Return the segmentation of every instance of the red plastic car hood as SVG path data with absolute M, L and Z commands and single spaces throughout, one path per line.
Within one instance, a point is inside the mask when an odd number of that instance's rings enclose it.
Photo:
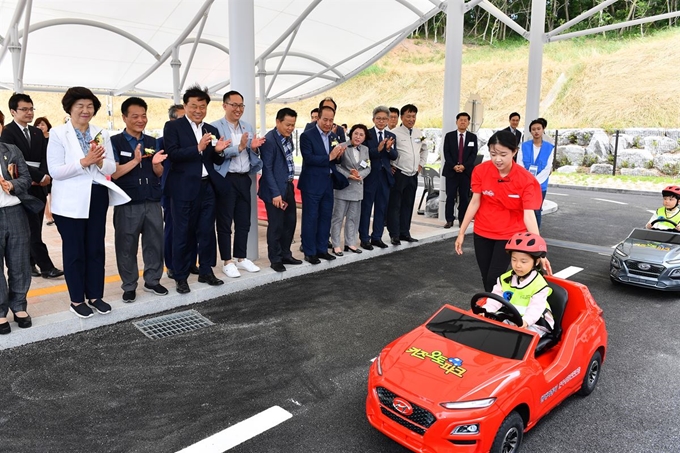
M 403 389 L 435 404 L 443 402 L 468 401 L 496 396 L 501 392 L 512 391 L 519 377 L 519 370 L 523 362 L 495 356 L 457 343 L 421 327 L 398 339 L 381 359 L 383 376 L 396 393 Z

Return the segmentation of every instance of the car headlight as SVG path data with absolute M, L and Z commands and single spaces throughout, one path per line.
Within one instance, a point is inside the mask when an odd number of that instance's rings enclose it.
M 376 368 L 378 375 L 382 376 L 383 375 L 381 361 L 381 354 L 379 354 L 376 359 Z
M 669 277 L 673 278 L 677 278 L 680 277 L 680 269 L 674 269 L 669 275 Z
M 680 258 L 675 258 L 677 259 L 668 260 L 666 264 L 673 265 L 675 265 L 680 264 Z
M 443 407 L 447 409 L 474 409 L 485 408 L 491 406 L 495 402 L 496 398 L 489 398 L 483 399 L 470 401 L 458 402 L 447 402 L 439 404 Z
M 625 253 L 623 251 L 620 247 L 621 246 L 617 246 L 616 250 L 615 248 L 615 253 L 618 255 L 623 257 L 627 257 L 628 255 Z
M 450 435 L 471 435 L 479 433 L 479 424 L 474 424 L 457 425 L 451 432 Z

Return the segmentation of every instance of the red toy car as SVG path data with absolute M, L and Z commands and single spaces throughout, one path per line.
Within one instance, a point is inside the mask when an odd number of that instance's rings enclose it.
M 555 320 L 555 330 L 541 338 L 533 332 L 500 322 L 506 319 L 522 319 L 513 305 L 492 293 L 478 293 L 471 299 L 472 313 L 446 304 L 423 325 L 404 335 L 385 347 L 370 367 L 366 407 L 367 417 L 374 427 L 395 441 L 416 452 L 440 453 L 449 452 L 518 452 L 525 432 L 534 427 L 541 418 L 573 393 L 590 394 L 598 382 L 607 344 L 607 333 L 602 313 L 585 285 L 552 277 L 546 277 L 553 291 L 548 300 Z M 505 305 L 492 320 L 481 315 L 483 309 L 476 302 L 485 297 L 492 297 Z

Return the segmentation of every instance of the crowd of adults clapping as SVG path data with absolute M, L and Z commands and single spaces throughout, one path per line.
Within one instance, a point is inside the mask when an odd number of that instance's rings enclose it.
M 143 290 L 162 297 L 170 292 L 160 282 L 164 267 L 180 295 L 191 292 L 187 277 L 197 273 L 199 282 L 218 287 L 225 282 L 214 274 L 219 249 L 223 274 L 230 279 L 261 269 L 247 258 L 247 240 L 251 226 L 251 187 L 255 174 L 261 173 L 257 192 L 267 211 L 267 249 L 271 268 L 278 273 L 304 262 L 291 252 L 297 221 L 296 188 L 302 196 L 301 243 L 302 258 L 313 265 L 351 253 L 390 247 L 382 238 L 387 228 L 391 245 L 418 241 L 411 233 L 411 222 L 418 182 L 428 154 L 423 132 L 416 127 L 418 108 L 411 103 L 399 108 L 378 105 L 372 112 L 373 125 L 355 124 L 348 131 L 334 122 L 338 107 L 333 98 L 322 99 L 298 140 L 303 166 L 297 179 L 292 136 L 299 115 L 288 106 L 277 111 L 275 127 L 260 138 L 242 117 L 246 104 L 240 92 L 230 91 L 221 99 L 225 116 L 211 123 L 205 122 L 210 96 L 206 89 L 192 85 L 183 95 L 183 104 L 172 106 L 160 140 L 145 134 L 148 104 L 138 96 L 125 99 L 120 110 L 126 128 L 115 136 L 91 123 L 102 104 L 90 89 L 72 86 L 63 96 L 62 105 L 69 119 L 54 128 L 46 118 L 33 119 L 35 109 L 29 95 L 15 93 L 8 102 L 13 120 L 3 127 L 4 117 L 0 111 L 0 174 L 0 258 L 6 266 L 8 278 L 0 277 L 0 334 L 11 333 L 8 311 L 21 329 L 32 326 L 25 299 L 33 277 L 66 278 L 71 312 L 82 319 L 111 312 L 111 305 L 104 301 L 106 219 L 109 206 L 113 206 L 114 244 L 124 303 L 136 301 L 139 276 L 138 249 L 141 238 L 143 265 Z M 461 254 L 465 228 L 475 218 L 474 237 L 475 251 L 486 288 L 508 267 L 509 260 L 501 247 L 518 231 L 538 232 L 541 200 L 545 197 L 551 146 L 541 143 L 544 119 L 531 122 L 533 141 L 524 143 L 517 166 L 514 159 L 522 140 L 516 129 L 520 115 L 512 113 L 510 127 L 493 135 L 489 141 L 490 160 L 475 168 L 478 147 L 476 135 L 468 131 L 470 116 L 462 111 L 457 118 L 457 129 L 445 135 L 441 175 L 447 178 L 446 228 L 453 227 L 455 199 L 461 231 L 454 247 Z M 63 271 L 55 267 L 42 240 L 43 217 L 56 226 L 62 240 Z

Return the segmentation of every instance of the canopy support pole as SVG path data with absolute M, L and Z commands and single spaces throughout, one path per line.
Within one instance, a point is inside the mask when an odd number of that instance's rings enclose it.
M 442 136 L 456 128 L 456 116 L 460 108 L 462 63 L 465 4 L 464 0 L 449 0 L 447 10 L 445 72 L 443 97 L 444 101 Z M 440 190 L 439 219 L 445 219 L 446 187 L 445 178 L 440 175 Z M 444 161 L 442 140 L 441 158 L 442 166 Z
M 170 63 L 172 69 L 173 83 L 173 103 L 176 105 L 181 103 L 180 84 L 180 72 L 181 62 L 179 59 L 179 46 L 175 45 L 172 49 L 172 55 Z
M 228 5 L 230 54 L 230 71 L 231 87 L 241 93 L 247 106 L 243 115 L 245 121 L 254 126 L 256 120 L 254 107 L 256 103 L 255 86 L 255 68 L 254 17 L 254 0 L 241 0 L 237 1 L 230 1 Z M 252 260 L 259 259 L 258 240 L 258 229 L 257 214 L 258 208 L 256 191 L 257 185 L 256 175 L 253 175 L 251 189 L 251 225 L 247 245 L 247 257 Z
M 532 3 L 529 56 L 525 121 L 524 136 L 529 137 L 528 124 L 539 116 L 542 72 L 543 50 L 545 35 L 546 2 L 543 0 L 533 0 Z

